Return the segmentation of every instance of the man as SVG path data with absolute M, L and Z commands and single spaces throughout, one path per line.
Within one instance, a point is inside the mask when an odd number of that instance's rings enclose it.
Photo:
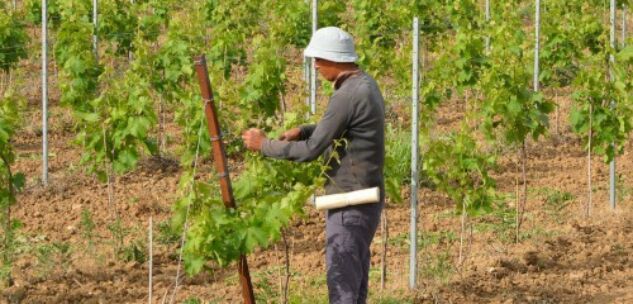
M 326 217 L 327 248 L 326 252 L 327 280 L 330 303 L 343 303 L 347 304 L 366 303 L 370 262 L 370 245 L 378 225 L 384 202 L 383 166 L 384 162 L 384 101 L 376 82 L 356 65 L 357 57 L 352 36 L 335 26 L 319 29 L 313 36 L 303 55 L 315 58 L 317 71 L 327 80 L 334 83 L 335 91 L 331 97 L 326 111 L 317 125 L 307 125 L 287 131 L 277 140 L 267 139 L 265 133 L 258 129 L 249 129 L 242 136 L 245 145 L 249 150 L 260 151 L 264 156 L 301 162 L 312 161 L 325 154 L 328 160 L 335 140 L 344 139 L 345 144 L 337 145 L 338 159 L 329 163 L 330 169 L 327 173 L 330 179 L 326 185 L 326 192 L 330 194 L 346 192 L 376 187 L 380 188 L 380 201 L 375 204 L 367 204 L 329 210 Z

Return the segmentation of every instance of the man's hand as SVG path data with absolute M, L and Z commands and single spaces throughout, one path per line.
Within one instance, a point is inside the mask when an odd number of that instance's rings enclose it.
M 261 151 L 263 143 L 266 138 L 266 134 L 262 130 L 255 128 L 251 128 L 243 133 L 242 136 L 243 142 L 245 146 L 248 150 L 255 151 Z
M 294 141 L 299 140 L 301 133 L 301 129 L 299 128 L 294 128 L 286 131 L 278 137 L 279 140 L 286 141 Z

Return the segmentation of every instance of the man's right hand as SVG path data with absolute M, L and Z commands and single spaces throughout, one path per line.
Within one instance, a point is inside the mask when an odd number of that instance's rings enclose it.
M 301 129 L 299 128 L 293 128 L 291 129 L 286 131 L 279 136 L 278 139 L 284 141 L 295 141 L 300 139 L 301 131 Z

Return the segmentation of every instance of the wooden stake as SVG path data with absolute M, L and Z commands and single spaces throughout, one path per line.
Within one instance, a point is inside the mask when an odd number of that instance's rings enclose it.
M 291 276 L 290 269 L 290 258 L 289 245 L 287 239 L 287 235 L 285 229 L 282 229 L 282 237 L 284 244 L 285 274 L 285 279 L 283 285 L 283 297 L 282 302 L 283 304 L 287 304 L 288 302 L 288 297 L 289 285 Z
M 520 228 L 523 222 L 523 215 L 524 215 L 527 203 L 527 182 L 526 169 L 527 155 L 526 148 L 527 150 L 526 144 L 526 140 L 524 139 L 522 144 L 521 151 L 521 168 L 522 172 L 521 173 L 523 186 L 522 189 L 522 196 L 520 205 L 518 209 L 517 220 L 517 243 L 518 240 Z
M 592 114 L 593 110 L 592 103 L 590 100 L 589 111 L 589 123 L 588 146 L 587 160 L 588 182 L 588 197 L 587 204 L 585 208 L 585 215 L 587 218 L 590 216 L 592 203 L 592 162 L 591 158 L 592 148 Z
M 466 205 L 464 201 L 462 199 L 462 206 L 461 223 L 460 238 L 459 259 L 460 271 L 461 267 L 464 260 L 463 248 L 463 244 L 465 228 L 467 214 L 466 213 Z
M 221 192 L 224 204 L 226 208 L 236 208 L 232 190 L 223 141 L 219 123 L 216 112 L 212 90 L 208 74 L 206 59 L 204 55 L 199 55 L 195 60 L 195 67 L 199 82 L 204 103 L 206 120 L 209 133 L 211 138 L 214 162 L 216 170 L 218 174 Z M 242 292 L 243 299 L 245 304 L 255 304 L 255 299 L 246 257 L 245 255 L 241 255 L 238 264 L 238 269 Z
M 148 278 L 149 282 L 148 287 L 148 304 L 152 304 L 153 279 L 153 220 L 151 214 L 149 219 L 148 238 L 148 251 L 149 249 L 148 263 L 149 273 Z
M 554 99 L 556 103 L 556 121 L 555 130 L 557 135 L 560 135 L 560 122 L 559 124 L 560 118 L 560 108 L 561 104 L 557 101 L 558 95 L 556 91 Z
M 383 209 L 381 230 L 382 242 L 381 270 L 381 290 L 385 289 L 387 277 L 387 262 L 388 242 L 389 238 L 388 223 L 386 209 Z
M 520 199 L 518 175 L 518 164 L 517 162 L 515 181 L 515 205 L 516 219 L 516 223 L 515 227 L 516 237 L 515 241 L 517 244 L 520 240 L 520 226 L 519 213 Z

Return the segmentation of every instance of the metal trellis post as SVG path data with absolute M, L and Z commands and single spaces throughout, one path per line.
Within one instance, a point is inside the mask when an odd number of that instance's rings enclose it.
M 611 208 L 616 209 L 616 167 L 615 154 L 614 157 L 611 161 L 609 165 L 609 182 L 610 186 L 609 197 Z M 610 42 L 611 48 L 616 49 L 616 33 L 615 29 L 616 17 L 616 0 L 610 0 Z M 612 65 L 615 61 L 613 54 L 611 54 L 609 59 Z M 610 81 L 613 81 L 613 72 L 610 67 Z M 615 102 L 611 100 L 611 106 L 615 108 Z M 615 143 L 611 143 L 614 150 L 615 150 Z
M 95 58 L 98 60 L 99 59 L 98 44 L 98 34 L 97 36 L 98 28 L 98 0 L 93 0 L 93 17 L 92 15 L 93 21 L 94 30 L 93 35 L 93 49 L 95 54 Z
M 310 82 L 310 112 L 313 116 L 316 112 L 316 93 L 317 79 L 315 63 L 315 59 L 311 57 Z M 314 35 L 318 28 L 318 0 L 312 0 L 312 34 Z
M 489 24 L 490 18 L 491 20 L 490 5 L 490 0 L 486 0 L 485 3 L 485 18 L 486 24 Z M 491 39 L 489 35 L 487 35 L 485 41 L 485 49 L 487 54 L 489 54 L 490 50 L 490 39 Z
M 411 127 L 412 131 L 411 162 L 411 209 L 410 232 L 410 272 L 409 285 L 410 289 L 416 288 L 417 270 L 417 223 L 418 213 L 417 215 L 418 200 L 417 196 L 419 175 L 418 168 L 419 145 L 418 142 L 418 124 L 419 83 L 419 20 L 416 16 L 413 21 L 413 41 L 412 76 L 412 123 Z
M 305 82 L 307 86 L 307 91 L 306 89 L 307 95 L 305 101 L 306 104 L 309 108 L 311 104 L 310 102 L 311 98 L 310 99 L 311 77 L 311 62 L 308 58 L 304 56 L 303 59 L 303 77 Z M 310 111 L 308 111 L 308 116 L 310 115 Z
M 539 62 L 540 40 L 540 24 L 541 20 L 540 9 L 540 0 L 536 0 L 535 7 L 535 38 L 534 61 L 534 76 L 533 80 L 534 92 L 539 92 Z
M 48 38 L 47 25 L 47 0 L 42 0 L 42 29 L 41 27 L 42 35 L 42 111 L 42 182 L 44 186 L 48 186 L 48 108 L 48 85 L 47 81 L 48 77 L 47 68 L 48 64 L 47 51 L 47 42 Z
M 624 47 L 626 46 L 627 26 L 627 6 L 624 6 L 622 12 L 622 19 L 621 38 L 621 46 Z

